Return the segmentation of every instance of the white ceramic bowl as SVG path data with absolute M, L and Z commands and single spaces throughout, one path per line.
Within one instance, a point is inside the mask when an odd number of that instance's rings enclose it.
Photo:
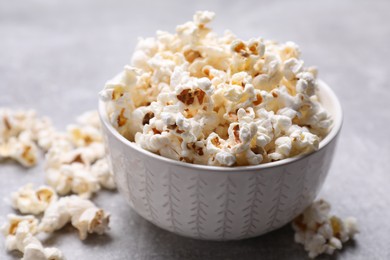
M 100 101 L 99 112 L 114 174 L 119 190 L 133 209 L 146 219 L 160 227 L 180 235 L 199 239 L 218 240 L 232 240 L 248 238 L 260 235 L 278 228 L 289 222 L 304 210 L 313 201 L 320 190 L 330 167 L 336 143 L 342 124 L 342 112 L 340 104 L 332 90 L 323 82 L 319 82 L 319 96 L 323 105 L 331 114 L 334 120 L 334 124 L 332 130 L 320 144 L 319 150 L 310 154 L 255 166 L 234 167 L 233 168 L 197 165 L 171 160 L 142 149 L 119 134 L 109 122 L 104 103 Z

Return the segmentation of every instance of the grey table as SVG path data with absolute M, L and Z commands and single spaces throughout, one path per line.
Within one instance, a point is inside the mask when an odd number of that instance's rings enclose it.
M 359 219 L 361 231 L 355 242 L 348 243 L 344 250 L 331 257 L 325 256 L 320 259 L 390 259 L 390 196 L 388 192 L 390 185 L 390 102 L 389 76 L 390 72 L 390 1 L 313 1 L 307 0 L 293 1 L 255 1 L 156 1 L 50 0 L 0 0 L 0 106 L 35 108 L 40 114 L 50 116 L 59 129 L 63 128 L 83 111 L 96 108 L 98 92 L 107 80 L 121 70 L 122 66 L 128 62 L 138 36 L 152 36 L 157 29 L 173 31 L 175 26 L 190 19 L 194 11 L 204 9 L 214 10 L 218 14 L 213 26 L 220 33 L 225 29 L 230 29 L 245 40 L 256 35 L 282 41 L 293 40 L 301 46 L 306 64 L 319 66 L 320 77 L 331 85 L 341 100 L 345 114 L 344 126 L 332 168 L 320 196 L 330 201 L 333 205 L 334 212 L 341 216 L 353 215 Z M 141 218 L 127 206 L 119 193 L 102 192 L 95 198 L 95 202 L 112 213 L 111 231 L 105 236 L 92 236 L 82 243 L 72 228 L 57 232 L 45 240 L 45 245 L 61 247 L 68 259 L 303 259 L 307 256 L 302 247 L 293 242 L 293 233 L 289 225 L 259 238 L 236 242 L 214 242 L 198 241 L 180 237 L 159 229 Z M 43 181 L 43 165 L 27 170 L 11 163 L 0 165 L 0 198 L 6 197 L 20 186 L 28 182 L 39 183 Z M 14 259 L 18 254 L 4 252 L 4 240 L 0 238 L 0 259 Z M 6 199 L 0 209 L 0 222 L 4 221 L 6 213 L 13 212 Z

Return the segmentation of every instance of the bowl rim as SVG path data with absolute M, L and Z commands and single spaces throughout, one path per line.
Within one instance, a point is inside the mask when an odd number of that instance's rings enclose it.
M 343 113 L 341 105 L 336 95 L 330 87 L 322 80 L 317 80 L 318 87 L 326 92 L 330 102 L 334 109 L 336 115 L 332 114 L 333 126 L 331 130 L 323 140 L 319 143 L 319 149 L 310 153 L 296 156 L 284 159 L 283 160 L 256 165 L 240 166 L 229 167 L 225 166 L 215 166 L 196 164 L 188 163 L 175 160 L 156 154 L 140 147 L 134 142 L 129 141 L 116 130 L 109 121 L 108 115 L 107 115 L 105 102 L 99 99 L 98 110 L 99 116 L 102 122 L 111 135 L 115 137 L 119 141 L 130 148 L 148 157 L 150 157 L 161 162 L 173 165 L 196 170 L 219 172 L 246 172 L 250 171 L 252 172 L 290 164 L 310 156 L 318 152 L 323 149 L 333 141 L 338 135 L 342 127 L 343 117 Z

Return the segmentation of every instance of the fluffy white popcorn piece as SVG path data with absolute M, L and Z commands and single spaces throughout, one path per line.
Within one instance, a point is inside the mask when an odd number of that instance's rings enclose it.
M 290 41 L 282 44 L 260 38 L 253 38 L 245 41 L 228 32 L 221 36 L 216 35 L 209 26 L 216 14 L 206 11 L 195 12 L 193 20 L 177 26 L 175 33 L 158 31 L 155 38 L 140 39 L 132 58 L 131 65 L 126 65 L 123 71 L 113 79 L 107 82 L 105 87 L 100 93 L 100 97 L 106 104 L 108 115 L 113 126 L 126 138 L 134 142 L 142 148 L 171 159 L 198 164 L 227 166 L 254 165 L 282 159 L 316 150 L 320 141 L 325 137 L 332 126 L 332 120 L 321 104 L 317 94 L 316 70 L 310 67 L 305 67 L 298 46 Z M 218 141 L 218 145 L 213 144 L 211 140 Z
M 22 187 L 16 192 L 12 193 L 11 197 L 12 205 L 15 209 L 18 209 L 21 213 L 26 214 L 32 214 L 37 215 L 45 211 L 49 204 L 57 200 L 57 196 L 55 192 L 51 187 L 45 186 L 41 186 L 35 189 L 34 188 L 33 184 L 30 183 Z
M 13 137 L 8 140 L 8 141 L 3 150 L 3 154 L 2 156 L 6 158 L 10 158 L 16 161 L 22 165 L 26 167 L 30 167 L 35 166 L 38 160 L 39 152 L 37 147 L 35 143 L 30 139 L 24 138 L 25 139 L 20 139 Z
M 23 241 L 25 246 L 24 249 L 23 256 L 21 260 L 60 260 L 64 259 L 63 253 L 58 249 L 54 247 L 52 247 L 44 248 L 42 244 L 36 237 L 32 236 L 27 236 Z
M 60 260 L 64 258 L 62 252 L 55 248 L 44 248 L 39 240 L 34 236 L 38 231 L 38 220 L 34 217 L 30 215 L 22 216 L 18 216 L 11 213 L 8 217 L 8 222 L 3 225 L 2 228 L 3 235 L 6 237 L 6 247 L 8 251 L 18 250 L 23 253 L 22 259 L 27 260 Z
M 28 235 L 35 235 L 38 230 L 38 219 L 31 215 L 20 216 L 13 214 L 8 214 L 8 221 L 1 227 L 3 235 L 6 237 L 6 247 L 8 251 L 17 250 L 23 252 L 24 246 L 23 242 L 24 238 Z
M 82 147 L 90 145 L 91 143 L 98 142 L 102 142 L 102 136 L 100 130 L 90 125 L 81 126 L 75 125 L 69 125 L 67 128 L 68 133 L 71 141 L 78 147 Z
M 107 189 L 115 189 L 116 187 L 113 174 L 110 169 L 106 158 L 102 158 L 95 162 L 91 167 L 91 173 L 98 179 L 101 186 Z
M 20 250 L 23 254 L 23 259 L 31 260 L 48 259 L 63 259 L 62 252 L 55 248 L 45 248 L 34 235 L 39 231 L 51 232 L 60 228 L 69 222 L 79 230 L 80 238 L 85 239 L 89 233 L 103 234 L 108 228 L 109 214 L 97 207 L 90 201 L 83 198 L 89 198 L 102 187 L 113 190 L 116 186 L 105 158 L 106 154 L 100 129 L 100 122 L 96 111 L 86 112 L 77 119 L 77 124 L 69 125 L 66 132 L 60 132 L 55 129 L 47 118 L 37 118 L 33 111 L 0 110 L 0 159 L 11 158 L 26 166 L 34 165 L 37 160 L 38 146 L 46 152 L 45 170 L 47 183 L 51 186 L 41 186 L 35 189 L 32 184 L 28 184 L 12 194 L 12 206 L 24 214 L 32 214 L 37 215 L 44 212 L 42 223 L 38 226 L 38 220 L 32 216 L 23 216 L 9 215 L 9 221 L 2 229 L 6 239 L 6 246 L 8 250 Z M 80 196 L 63 197 L 59 201 L 56 194 L 65 195 L 74 192 Z
M 102 209 L 98 208 L 89 200 L 84 199 L 75 195 L 63 197 L 56 202 L 51 204 L 47 210 L 46 210 L 38 229 L 49 233 L 59 229 L 69 222 L 79 231 L 80 240 L 86 239 L 87 235 L 92 233 L 103 234 L 108 229 L 109 219 L 110 215 Z
M 305 249 L 308 253 L 310 258 L 314 258 L 319 255 L 324 253 L 329 254 L 333 254 L 335 250 L 342 249 L 342 244 L 353 238 L 359 231 L 356 219 L 352 217 L 347 218 L 343 220 L 336 216 L 331 216 L 330 211 L 331 207 L 329 203 L 323 200 L 318 200 L 310 206 L 299 216 L 292 222 L 293 229 L 295 230 L 295 241 L 298 243 L 303 244 Z
M 101 125 L 98 113 L 96 110 L 93 110 L 85 112 L 76 118 L 76 121 L 79 125 L 84 126 L 90 126 L 100 130 L 101 126 Z
M 65 195 L 71 193 L 75 193 L 79 195 L 84 198 L 90 198 L 92 194 L 100 190 L 99 180 L 98 180 L 97 176 L 93 175 L 89 167 L 83 164 L 78 162 L 73 162 L 75 163 L 61 165 L 59 168 L 50 168 L 46 170 L 46 182 L 52 187 L 61 195 Z

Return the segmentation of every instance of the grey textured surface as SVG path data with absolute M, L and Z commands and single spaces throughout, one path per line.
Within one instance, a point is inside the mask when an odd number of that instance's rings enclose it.
M 61 129 L 80 113 L 88 109 L 95 109 L 97 102 L 97 93 L 108 79 L 115 75 L 129 59 L 138 36 L 152 36 L 157 29 L 173 31 L 175 25 L 187 21 L 195 10 L 204 9 L 214 10 L 218 14 L 213 26 L 219 33 L 228 28 L 245 39 L 255 36 L 275 39 L 280 41 L 293 40 L 301 46 L 306 64 L 319 66 L 320 77 L 334 89 L 342 103 L 345 115 L 344 126 L 332 168 L 321 195 L 333 204 L 334 212 L 342 216 L 354 215 L 359 219 L 361 231 L 355 242 L 348 243 L 345 249 L 332 257 L 323 256 L 322 259 L 390 259 L 390 196 L 388 192 L 390 185 L 390 141 L 388 128 L 390 119 L 390 92 L 387 78 L 390 74 L 390 52 L 388 46 L 390 39 L 390 1 L 312 1 L 308 0 L 290 1 L 213 1 L 152 1 L 54 0 L 0 0 L 0 106 L 35 108 L 40 114 L 52 117 L 56 126 Z M 243 241 L 222 243 L 191 240 L 176 236 L 151 225 L 131 210 L 118 193 L 103 192 L 94 199 L 97 204 L 112 212 L 111 232 L 103 236 L 93 236 L 81 243 L 71 228 L 55 233 L 45 241 L 45 245 L 56 246 L 62 249 L 68 259 L 304 259 L 306 254 L 300 245 L 293 243 L 293 232 L 289 226 L 257 238 Z M 41 183 L 43 178 L 42 165 L 26 170 L 11 163 L 0 165 L 0 198 L 8 197 L 11 191 L 28 182 Z M 0 259 L 14 259 L 18 254 L 4 252 L 4 240 L 0 238 Z M 13 212 L 6 199 L 0 209 L 0 221 L 4 222 L 6 213 Z

